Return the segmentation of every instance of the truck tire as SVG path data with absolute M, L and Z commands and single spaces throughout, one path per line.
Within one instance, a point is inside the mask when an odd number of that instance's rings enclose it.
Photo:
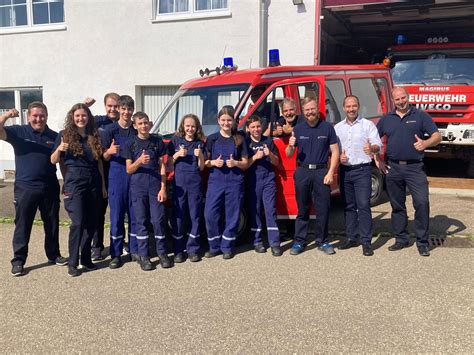
M 470 158 L 467 165 L 467 169 L 466 174 L 467 172 L 467 177 L 472 178 L 474 178 L 474 157 L 470 157 Z
M 370 200 L 370 205 L 373 206 L 380 204 L 382 202 L 384 189 L 384 179 L 382 174 L 376 167 L 372 167 L 371 176 L 371 187 L 372 185 Z
M 242 245 L 246 244 L 250 242 L 250 238 L 248 222 L 248 218 L 246 210 L 243 207 L 240 212 L 239 219 L 239 223 L 236 234 L 237 238 L 237 245 Z

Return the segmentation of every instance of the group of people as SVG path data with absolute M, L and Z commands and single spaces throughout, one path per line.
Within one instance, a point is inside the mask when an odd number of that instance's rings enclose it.
M 28 124 L 5 126 L 6 120 L 19 114 L 14 108 L 0 116 L 0 139 L 10 142 L 15 152 L 16 171 L 14 192 L 16 215 L 13 242 L 12 276 L 23 276 L 34 215 L 39 208 L 44 223 L 46 255 L 49 263 L 68 266 L 68 275 L 79 276 L 85 270 L 97 269 L 93 261 L 104 259 L 104 216 L 108 204 L 110 208 L 110 268 L 115 269 L 123 265 L 124 238 L 127 233 L 130 258 L 145 271 L 153 270 L 149 252 L 149 234 L 152 229 L 161 267 L 166 268 L 189 259 L 193 263 L 201 260 L 201 214 L 203 206 L 209 249 L 203 256 L 210 258 L 222 254 L 224 259 L 233 259 L 240 213 L 246 196 L 251 235 L 256 253 L 267 252 L 262 239 L 262 216 L 265 216 L 266 232 L 272 255 L 282 256 L 275 206 L 276 192 L 274 166 L 279 165 L 279 155 L 271 137 L 263 135 L 264 120 L 255 114 L 247 118 L 245 133 L 238 131 L 233 107 L 224 105 L 217 115 L 218 131 L 204 138 L 199 118 L 191 113 L 183 117 L 173 138 L 166 144 L 160 136 L 151 134 L 152 122 L 144 112 L 134 112 L 134 100 L 129 96 L 110 93 L 104 97 L 106 116 L 93 116 L 89 108 L 94 102 L 93 98 L 74 105 L 67 114 L 63 131 L 56 133 L 47 127 L 47 107 L 41 102 L 32 102 L 28 108 Z M 408 246 L 405 186 L 411 190 L 415 211 L 415 232 L 420 255 L 428 256 L 429 201 L 427 180 L 423 168 L 423 149 L 438 144 L 441 138 L 430 116 L 409 105 L 406 90 L 396 87 L 392 92 L 395 110 L 383 116 L 377 125 L 359 115 L 359 99 L 348 95 L 342 103 L 346 118 L 334 127 L 320 118 L 318 102 L 309 96 L 302 101 L 302 116 L 296 116 L 296 102 L 289 97 L 282 101 L 281 116 L 273 128 L 273 136 L 289 135 L 289 143 L 285 151 L 287 158 L 296 154 L 297 167 L 294 176 L 298 212 L 295 223 L 295 233 L 290 255 L 298 255 L 304 251 L 308 243 L 308 227 L 310 208 L 313 201 L 317 213 L 315 242 L 319 250 L 326 254 L 335 254 L 334 248 L 328 241 L 328 221 L 330 205 L 330 187 L 335 172 L 339 166 L 341 194 L 345 202 L 345 217 L 347 240 L 338 249 L 346 249 L 362 245 L 363 255 L 372 256 L 372 220 L 370 206 L 372 158 L 386 177 L 386 185 L 392 207 L 392 224 L 397 240 L 388 250 L 399 250 Z M 69 236 L 69 259 L 62 257 L 59 248 L 59 217 L 60 189 L 55 169 L 58 163 L 64 179 L 62 197 L 71 221 Z M 168 256 L 165 228 L 167 221 L 164 202 L 168 199 L 166 168 L 173 169 L 172 192 L 173 213 L 171 220 L 174 259 Z M 387 136 L 386 161 L 380 157 L 381 136 Z M 200 171 L 210 169 L 205 196 Z M 129 231 L 125 232 L 125 214 Z

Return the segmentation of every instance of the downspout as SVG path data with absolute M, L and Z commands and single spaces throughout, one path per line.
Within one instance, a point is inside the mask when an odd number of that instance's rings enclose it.
M 259 67 L 263 68 L 267 66 L 267 61 L 268 39 L 268 7 L 267 0 L 261 0 L 260 3 L 259 29 Z
M 314 42 L 314 65 L 318 65 L 320 64 L 320 60 L 321 38 L 321 14 L 322 0 L 315 0 L 315 21 Z

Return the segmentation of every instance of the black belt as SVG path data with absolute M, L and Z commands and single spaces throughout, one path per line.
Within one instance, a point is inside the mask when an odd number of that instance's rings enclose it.
M 420 159 L 416 160 L 397 160 L 389 159 L 389 162 L 401 165 L 405 165 L 421 163 L 424 161 Z
M 368 163 L 361 163 L 363 164 L 349 165 L 339 165 L 346 170 L 353 170 L 361 168 L 366 166 L 370 166 L 372 164 Z
M 297 166 L 312 170 L 322 169 L 327 168 L 327 164 L 309 164 L 297 162 Z

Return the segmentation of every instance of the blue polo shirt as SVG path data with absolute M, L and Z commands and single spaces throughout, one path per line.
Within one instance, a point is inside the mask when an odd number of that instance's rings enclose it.
M 296 138 L 296 142 L 295 146 L 298 147 L 297 162 L 307 164 L 326 164 L 328 161 L 330 149 L 330 145 L 339 143 L 333 126 L 325 121 L 319 120 L 314 127 L 311 127 L 306 120 L 300 124 L 296 125 L 293 132 L 294 132 Z
M 277 150 L 274 144 L 272 139 L 270 137 L 262 136 L 260 141 L 256 142 L 248 135 L 246 139 L 248 148 L 248 157 L 251 158 L 258 150 L 263 150 L 265 145 L 266 145 L 273 154 L 277 154 Z M 258 173 L 263 172 L 273 172 L 273 167 L 271 163 L 270 158 L 267 156 L 261 159 L 257 160 L 250 166 L 249 171 L 254 171 Z
M 168 144 L 167 149 L 167 154 L 171 157 L 178 151 L 183 147 L 187 150 L 187 154 L 185 157 L 181 157 L 174 161 L 175 171 L 198 172 L 200 171 L 197 162 L 197 157 L 194 156 L 194 149 L 199 148 L 204 152 L 204 142 L 200 140 L 187 141 L 184 137 L 174 136 Z
M 101 131 L 105 130 L 105 128 L 109 125 L 117 121 L 115 121 L 111 119 L 106 115 L 99 115 L 95 116 L 95 122 L 98 130 Z
M 105 150 L 109 148 L 114 139 L 116 144 L 120 145 L 120 152 L 111 156 L 110 161 L 110 170 L 116 169 L 123 170 L 125 169 L 125 160 L 122 155 L 124 149 L 129 139 L 137 135 L 137 131 L 133 127 L 132 125 L 127 128 L 122 128 L 117 121 L 113 123 L 108 125 L 101 133 L 102 144 Z
M 61 152 L 61 156 L 64 160 L 64 164 L 69 168 L 82 168 L 90 170 L 98 173 L 98 161 L 94 157 L 91 149 L 87 141 L 87 137 L 81 137 L 79 141 L 81 145 L 83 150 L 83 154 L 81 155 L 74 156 L 70 149 L 65 152 Z M 54 147 L 54 151 L 61 143 L 61 139 L 63 136 L 63 131 L 60 131 L 55 142 Z
M 51 164 L 50 157 L 53 151 L 54 143 L 58 134 L 46 126 L 43 132 L 36 131 L 29 125 L 15 125 L 4 127 L 7 135 L 6 141 L 12 145 L 14 149 L 16 170 L 15 173 L 15 183 L 20 183 L 35 188 L 42 189 L 54 185 L 58 183 L 56 175 L 56 165 Z
M 388 159 L 399 160 L 421 160 L 425 153 L 415 150 L 414 143 L 416 142 L 415 133 L 419 138 L 424 139 L 424 134 L 431 135 L 438 130 L 430 115 L 421 110 L 411 107 L 408 113 L 402 118 L 397 114 L 395 110 L 383 116 L 377 124 L 377 128 L 380 136 L 387 135 L 387 150 L 386 152 Z

